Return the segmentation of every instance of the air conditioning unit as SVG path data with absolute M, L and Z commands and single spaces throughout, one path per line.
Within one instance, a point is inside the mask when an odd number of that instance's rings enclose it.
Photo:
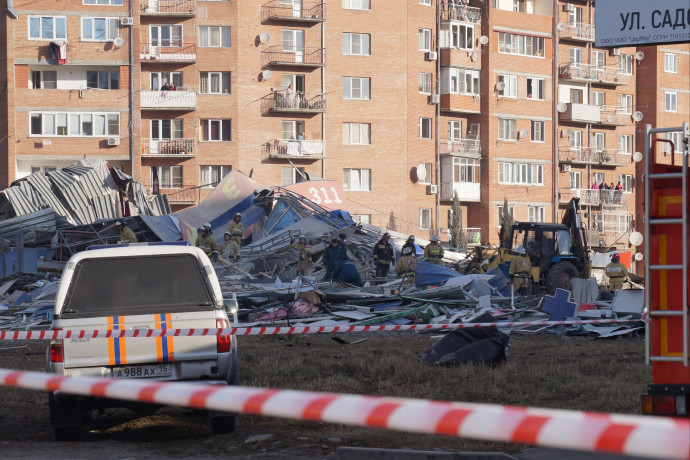
M 428 96 L 428 104 L 439 104 L 440 102 L 440 95 L 434 94 Z
M 620 48 L 611 48 L 609 54 L 610 52 L 610 56 L 619 56 L 620 54 Z
M 120 20 L 120 24 L 123 26 L 132 26 L 133 24 L 133 18 L 131 17 L 121 17 Z
M 120 138 L 118 137 L 109 137 L 107 140 L 107 145 L 110 146 L 116 146 L 120 145 Z
M 431 51 L 425 53 L 425 60 L 430 61 L 436 61 L 437 59 L 437 52 Z
M 569 164 L 561 164 L 561 172 L 570 172 L 571 170 L 571 165 Z
M 438 193 L 438 185 L 427 185 L 426 187 L 426 191 L 427 195 L 433 195 Z

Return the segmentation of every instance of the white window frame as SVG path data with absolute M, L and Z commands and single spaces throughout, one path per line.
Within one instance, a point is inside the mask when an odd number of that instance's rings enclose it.
M 545 141 L 545 121 L 531 121 L 531 142 L 544 143 Z
M 231 86 L 232 88 L 231 77 L 232 77 L 231 72 L 211 71 L 205 71 L 199 73 L 199 94 L 231 94 Z M 212 91 L 212 81 L 213 77 L 218 78 L 219 87 L 219 91 Z M 207 91 L 202 91 L 203 87 L 201 81 L 204 77 L 205 74 L 206 80 L 206 87 Z M 227 79 L 223 77 L 227 74 Z M 224 88 L 227 83 L 228 87 Z
M 83 0 L 83 5 L 96 5 L 101 6 L 105 5 L 116 6 L 123 6 L 124 4 L 124 0 Z
M 498 216 L 497 225 L 499 227 L 501 227 L 501 223 L 504 211 L 504 205 L 497 205 L 497 218 Z M 515 220 L 516 215 L 515 212 L 515 207 L 514 205 L 510 205 L 508 206 L 508 210 L 512 215 Z
M 184 123 L 183 119 L 150 119 L 150 139 L 155 140 L 183 139 L 183 135 Z M 162 135 L 165 128 L 164 125 L 167 121 L 170 127 L 166 128 L 170 131 L 170 136 L 166 137 Z M 159 134 L 156 138 L 154 135 L 154 125 L 158 125 L 156 128 Z
M 120 137 L 120 113 L 116 112 L 37 112 L 29 112 L 29 137 Z M 41 134 L 32 133 L 32 126 L 34 118 L 40 118 L 41 124 Z M 94 134 L 98 118 L 103 121 L 104 133 Z M 47 125 L 48 119 L 52 121 L 53 127 L 52 132 L 47 132 Z M 91 134 L 87 134 L 86 124 L 90 125 Z M 65 134 L 58 134 L 61 127 L 65 128 Z M 64 119 L 64 124 L 59 121 Z
M 432 208 L 419 208 L 419 230 L 431 230 L 432 226 Z
M 149 77 L 150 87 L 152 91 L 157 91 L 161 89 L 165 82 L 175 84 L 177 88 L 183 86 L 183 73 L 180 71 L 167 72 L 165 71 L 160 71 L 158 72 L 150 72 Z M 160 83 L 160 85 L 154 85 L 154 76 L 158 78 L 156 78 Z
M 448 72 L 448 88 L 450 94 L 469 95 L 478 96 L 480 93 L 480 70 L 451 67 Z
M 581 189 L 582 187 L 582 175 L 581 171 L 571 171 L 569 174 L 569 188 L 574 189 Z
M 602 150 L 606 148 L 606 138 L 605 133 L 601 132 L 593 132 L 592 135 L 592 147 L 593 147 L 597 149 L 602 149 Z
M 371 225 L 371 214 L 350 214 L 351 219 L 355 222 L 358 223 L 364 224 Z
M 618 177 L 619 182 L 621 182 L 622 187 L 622 191 L 625 193 L 632 193 L 634 185 L 634 178 L 632 174 L 619 174 Z
M 180 24 L 151 24 L 149 27 L 148 43 L 153 46 L 170 47 L 180 47 L 183 42 L 183 26 Z M 162 38 L 162 32 L 165 28 L 169 29 L 169 38 L 167 39 Z M 154 41 L 153 34 L 154 29 L 158 36 Z M 179 30 L 179 35 L 173 32 Z
M 498 133 L 498 139 L 502 141 L 517 141 L 517 119 L 499 118 L 498 123 L 499 132 Z
M 421 163 L 421 165 L 424 165 L 425 172 L 424 179 L 419 179 L 419 184 L 426 185 L 428 185 L 432 183 L 433 173 L 433 164 L 431 163 Z M 418 179 L 419 178 L 419 174 L 417 174 Z
M 633 95 L 629 94 L 618 94 L 618 106 L 623 113 L 628 114 L 632 114 L 633 110 Z
M 664 53 L 664 72 L 669 73 L 678 73 L 678 55 L 673 53 Z
M 419 28 L 418 31 L 418 51 L 430 51 L 432 44 L 432 34 L 431 29 Z
M 232 169 L 232 165 L 202 165 L 200 167 L 199 174 L 200 186 L 205 189 L 209 189 L 214 188 L 216 184 L 222 180 Z M 215 175 L 217 178 L 215 181 L 213 178 Z M 206 175 L 206 179 L 204 178 Z
M 475 158 L 453 157 L 453 168 L 452 181 L 455 183 L 461 183 L 466 184 L 471 183 L 478 184 L 480 181 L 480 164 L 479 160 Z
M 528 206 L 528 222 L 545 222 L 545 207 L 541 206 Z
M 119 35 L 120 26 L 118 17 L 81 17 L 81 41 L 88 42 L 113 42 Z M 96 34 L 96 21 L 102 21 L 105 25 L 105 38 L 101 39 L 95 38 Z M 90 23 L 90 27 L 86 25 L 88 21 Z M 86 36 L 87 31 L 90 38 Z
M 354 100 L 371 100 L 371 79 L 367 77 L 343 77 L 343 99 Z M 355 91 L 356 89 L 359 93 L 359 97 L 354 97 Z M 359 86 L 359 88 L 354 87 L 356 82 Z
M 232 119 L 226 118 L 224 119 L 200 119 L 199 122 L 200 129 L 199 134 L 199 141 L 205 143 L 232 142 Z M 210 139 L 211 133 L 211 123 L 219 122 L 219 131 L 220 135 L 219 139 Z M 224 122 L 229 122 L 229 139 L 223 139 L 223 126 Z M 208 127 L 209 139 L 202 139 L 206 124 Z
M 343 145 L 371 145 L 371 124 L 369 123 L 345 122 L 347 123 L 343 123 Z
M 582 131 L 580 130 L 571 129 L 571 134 L 570 132 L 569 138 L 570 146 L 571 150 L 580 150 L 582 147 Z
M 626 134 L 618 134 L 618 153 L 623 154 L 627 154 L 631 155 L 633 152 L 633 136 Z
M 27 36 L 29 40 L 39 40 L 43 41 L 61 39 L 66 40 L 68 35 L 67 28 L 66 16 L 39 16 L 36 15 L 32 16 L 27 16 Z M 47 20 L 50 19 L 52 23 L 52 36 L 43 36 L 43 20 Z M 31 30 L 31 26 L 32 20 L 38 19 L 38 26 L 39 28 L 37 37 L 32 37 Z M 57 36 L 57 24 L 59 20 L 63 23 L 64 32 L 64 36 Z
M 526 82 L 526 89 L 527 87 L 526 98 L 529 100 L 537 100 L 541 101 L 545 100 L 545 86 L 543 78 L 539 78 L 527 77 Z M 532 86 L 531 93 L 531 98 L 530 95 L 530 86 Z M 538 97 L 535 97 L 535 92 L 537 93 L 536 96 Z
M 458 141 L 462 140 L 463 136 L 462 125 L 462 120 L 448 120 L 448 141 Z
M 605 67 L 606 63 L 606 54 L 604 51 L 598 50 L 593 50 L 592 59 L 592 63 L 596 68 L 600 69 Z
M 432 132 L 432 119 L 427 117 L 419 117 L 419 139 L 433 139 Z
M 200 25 L 198 29 L 199 35 L 199 48 L 231 48 L 231 26 L 207 25 Z M 211 40 L 212 36 L 211 31 L 218 28 L 218 44 L 211 44 Z M 205 41 L 207 45 L 201 45 Z M 227 35 L 223 34 L 227 31 Z M 205 40 L 201 39 L 205 36 Z M 223 40 L 225 36 L 226 40 Z
M 582 63 L 582 48 L 574 47 L 570 47 L 569 50 L 569 63 L 575 67 L 579 67 Z
M 634 55 L 620 54 L 619 57 L 619 69 L 621 70 L 621 74 L 628 75 L 632 75 L 634 66 Z
M 508 54 L 536 58 L 545 59 L 545 38 L 528 35 L 515 34 L 506 32 L 499 32 L 499 43 L 498 52 L 501 54 Z
M 593 174 L 593 183 L 600 184 L 604 182 L 605 180 L 605 173 L 596 172 L 594 173 Z
M 343 190 L 348 191 L 352 191 L 371 192 L 371 169 L 361 168 L 343 168 Z M 357 180 L 355 181 L 351 180 L 356 176 Z
M 343 55 L 366 56 L 371 55 L 371 38 L 370 34 L 364 33 L 360 33 L 344 32 L 342 35 L 343 44 L 342 49 Z
M 466 50 L 474 50 L 474 26 L 467 24 L 457 24 L 455 23 L 450 25 L 450 41 L 451 47 Z
M 291 185 L 297 183 L 303 182 L 308 180 L 308 176 L 306 172 L 304 167 L 299 167 L 289 166 L 287 167 L 282 167 L 281 173 L 281 177 L 282 185 Z M 286 181 L 286 173 L 290 175 L 289 181 Z
M 432 94 L 432 73 L 420 72 L 419 75 L 419 94 Z
M 155 167 L 158 171 L 159 188 L 166 189 L 179 189 L 183 188 L 184 181 L 183 180 L 183 167 L 179 165 L 173 165 L 169 166 L 151 166 L 151 183 L 153 183 L 153 171 Z M 163 181 L 163 170 L 168 169 L 168 175 L 170 182 L 165 184 Z M 175 179 L 176 175 L 172 171 L 179 171 L 179 184 L 175 184 Z
M 679 153 L 683 151 L 683 143 L 682 145 L 683 137 L 683 133 L 679 131 L 675 132 L 665 133 L 664 138 L 673 142 L 673 147 L 675 152 Z M 671 147 L 668 143 L 663 143 L 663 150 L 665 155 L 671 155 Z
M 633 216 L 629 214 L 627 215 L 618 215 L 618 232 L 620 233 L 624 233 L 630 231 L 632 228 L 632 224 Z
M 361 10 L 371 10 L 370 4 L 370 0 L 342 0 L 342 9 Z
M 665 112 L 673 112 L 673 113 L 677 112 L 677 92 L 667 92 L 669 91 L 665 92 Z
M 88 70 L 88 68 L 86 72 L 87 76 L 87 88 L 91 89 L 114 90 L 120 89 L 120 85 L 119 70 L 109 71 L 111 70 Z M 89 73 L 96 73 L 97 82 L 97 86 L 89 86 Z M 107 82 L 106 87 L 100 87 L 102 81 L 101 78 L 102 74 L 107 74 Z M 116 76 L 117 88 L 113 87 L 113 76 Z
M 544 164 L 539 163 L 505 162 L 499 162 L 498 167 L 498 183 L 502 185 L 521 185 L 544 186 Z
M 422 5 L 427 6 L 431 6 L 431 0 L 419 0 L 419 4 Z
M 505 98 L 517 98 L 517 76 L 511 75 L 498 75 L 497 79 L 498 83 L 504 83 L 505 86 L 503 90 L 498 91 L 498 96 Z
M 592 105 L 600 106 L 605 106 L 606 104 L 606 95 L 605 91 L 592 91 Z
M 30 77 L 29 79 L 30 89 L 57 89 L 57 85 L 58 79 L 56 70 L 38 70 L 30 69 Z M 55 76 L 55 80 L 46 79 L 44 75 L 47 73 L 54 74 Z M 38 87 L 33 83 L 36 83 L 34 76 L 37 72 L 39 74 L 39 78 Z M 46 88 L 45 85 L 46 82 L 54 83 L 54 88 Z

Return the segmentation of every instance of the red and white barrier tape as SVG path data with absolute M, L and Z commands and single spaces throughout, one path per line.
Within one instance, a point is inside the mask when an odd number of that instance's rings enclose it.
M 523 443 L 567 449 L 673 459 L 690 459 L 690 421 L 678 419 L 492 405 L 297 391 L 210 385 L 194 383 L 74 377 L 67 378 L 45 373 L 0 369 L 0 384 L 36 390 L 57 391 L 95 397 L 102 397 L 230 412 L 245 413 L 421 433 L 446 435 L 504 442 Z
M 161 337 L 172 336 L 176 337 L 216 335 L 236 335 L 241 336 L 333 333 L 398 331 L 453 330 L 451 329 L 486 327 L 492 326 L 502 328 L 512 327 L 566 325 L 583 324 L 605 324 L 639 322 L 642 320 L 630 320 L 604 319 L 600 320 L 543 321 L 521 322 L 467 323 L 449 324 L 389 325 L 349 326 L 313 326 L 291 327 L 259 327 L 210 329 L 144 329 L 96 330 L 50 330 L 28 331 L 0 331 L 0 340 L 39 340 L 77 338 L 119 338 L 142 337 Z

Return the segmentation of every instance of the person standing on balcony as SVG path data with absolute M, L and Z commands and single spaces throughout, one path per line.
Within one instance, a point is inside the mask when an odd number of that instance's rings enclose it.
M 286 99 L 287 107 L 291 109 L 294 105 L 295 97 L 296 93 L 292 84 L 291 84 L 287 87 L 286 92 Z
M 598 192 L 599 188 L 599 185 L 595 182 L 594 182 L 591 188 L 593 189 L 591 190 L 597 190 Z
M 160 89 L 162 91 L 168 91 L 170 90 L 170 86 L 168 82 L 166 81 L 162 86 Z
M 174 82 L 170 84 L 170 86 L 169 90 L 172 91 L 176 91 L 177 89 L 176 85 L 174 83 Z

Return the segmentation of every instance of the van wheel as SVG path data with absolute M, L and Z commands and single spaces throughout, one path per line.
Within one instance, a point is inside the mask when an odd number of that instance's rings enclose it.
M 231 416 L 223 416 L 211 417 L 211 423 L 212 431 L 216 434 L 225 434 L 237 431 L 237 418 L 236 414 Z
M 69 426 L 65 427 L 53 427 L 53 431 L 54 437 L 56 441 L 79 441 L 81 437 L 81 426 Z

